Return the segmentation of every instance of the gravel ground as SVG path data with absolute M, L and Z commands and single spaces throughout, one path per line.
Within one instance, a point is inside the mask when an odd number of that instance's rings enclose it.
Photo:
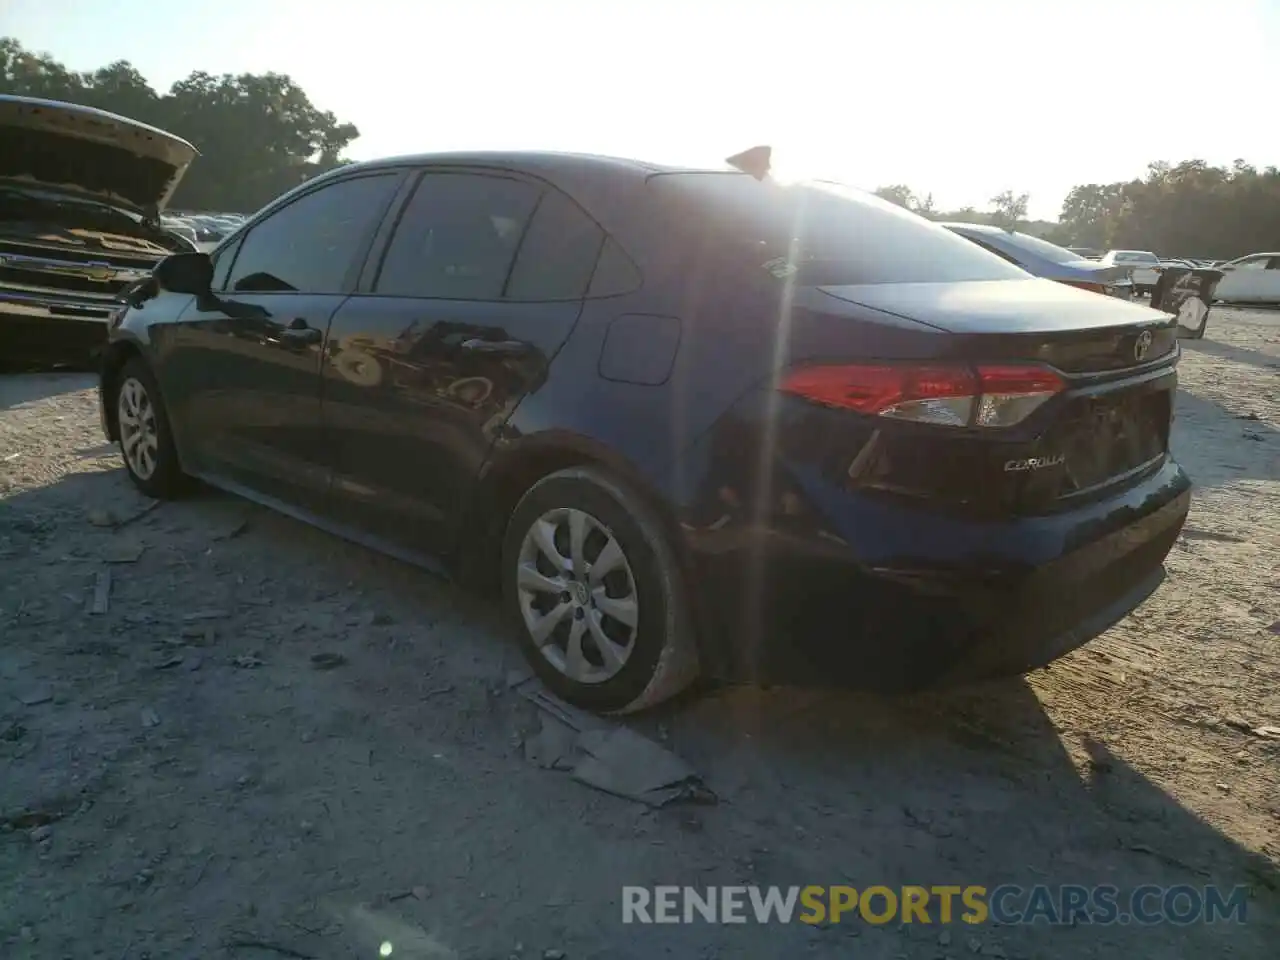
M 155 508 L 137 496 L 99 431 L 91 379 L 83 375 L 0 376 L 0 911 L 0 956 L 7 958 L 373 958 L 389 942 L 396 957 L 524 958 L 1047 957 L 1274 957 L 1280 903 L 1280 730 L 1280 621 L 1280 313 L 1216 308 L 1207 340 L 1186 342 L 1174 445 L 1197 484 L 1194 510 L 1157 597 L 1086 648 L 1028 679 L 904 701 L 792 690 L 711 692 L 632 722 L 692 762 L 721 803 L 648 810 L 527 762 L 521 742 L 538 728 L 537 709 L 507 687 L 518 657 L 499 618 L 487 606 L 412 569 L 216 493 Z M 899 924 L 641 927 L 621 924 L 622 884 L 1034 884 L 1247 884 L 1252 892 L 1245 925 L 1032 927 Z M 346 658 L 330 670 L 315 666 L 319 652 Z

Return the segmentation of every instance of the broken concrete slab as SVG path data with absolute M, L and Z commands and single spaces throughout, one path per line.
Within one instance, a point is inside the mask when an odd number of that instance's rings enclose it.
M 525 743 L 526 758 L 546 768 L 569 770 L 575 780 L 599 790 L 655 807 L 678 801 L 714 803 L 717 798 L 703 783 L 697 772 L 673 752 L 629 728 L 577 708 L 555 696 L 533 676 L 510 685 L 550 717 L 543 717 L 541 731 Z

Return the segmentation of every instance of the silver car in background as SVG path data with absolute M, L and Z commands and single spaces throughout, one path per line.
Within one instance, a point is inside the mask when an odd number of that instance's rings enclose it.
M 1133 298 L 1133 286 L 1128 269 L 1085 259 L 1077 253 L 1036 237 L 990 225 L 946 222 L 942 226 L 1022 268 L 1035 276 L 1127 300 Z

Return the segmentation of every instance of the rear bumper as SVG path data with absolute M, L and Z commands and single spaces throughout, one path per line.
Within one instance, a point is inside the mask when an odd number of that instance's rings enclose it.
M 12 296 L 0 288 L 0 360 L 32 363 L 91 362 L 106 344 L 108 327 L 113 308 L 98 303 L 86 304 L 75 301 L 58 302 L 38 301 L 28 297 Z
M 749 681 L 908 689 L 1023 672 L 1048 663 L 1095 637 L 1148 597 L 1163 577 L 1163 561 L 1181 531 L 1190 505 L 1190 481 L 1176 463 L 1169 459 L 1156 473 L 1118 496 L 1067 513 L 984 524 L 956 520 L 842 494 L 843 504 L 810 488 L 815 501 L 826 501 L 824 530 L 812 532 L 742 529 L 727 539 L 732 524 L 713 532 L 687 531 L 709 633 L 704 658 L 715 676 Z

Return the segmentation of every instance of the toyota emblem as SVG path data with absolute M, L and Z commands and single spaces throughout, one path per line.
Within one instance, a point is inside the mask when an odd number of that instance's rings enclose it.
M 1142 362 L 1145 358 L 1150 349 L 1153 339 L 1152 333 L 1148 330 L 1143 330 L 1137 337 L 1134 344 L 1134 358 L 1136 362 Z

